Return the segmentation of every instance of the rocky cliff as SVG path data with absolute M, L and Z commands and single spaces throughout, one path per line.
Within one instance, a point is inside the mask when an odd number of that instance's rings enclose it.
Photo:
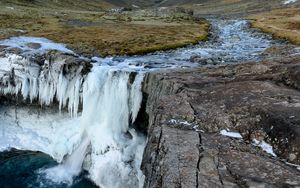
M 146 177 L 145 187 L 266 187 L 293 187 L 300 186 L 300 172 L 291 163 L 300 165 L 300 61 L 299 50 L 288 47 L 277 46 L 265 51 L 266 58 L 259 63 L 236 64 L 213 67 L 199 68 L 195 70 L 150 73 L 146 75 L 144 87 L 144 94 L 147 98 L 145 113 L 149 116 L 148 139 L 143 159 L 142 168 Z M 241 133 L 241 137 L 233 138 L 220 134 L 220 132 L 232 131 Z M 266 142 L 272 146 L 274 153 L 268 154 L 262 148 L 267 151 Z

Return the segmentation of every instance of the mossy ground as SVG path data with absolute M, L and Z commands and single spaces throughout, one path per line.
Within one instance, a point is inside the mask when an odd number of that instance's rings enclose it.
M 102 11 L 88 11 L 69 9 L 59 9 L 21 6 L 17 5 L 9 7 L 0 4 L 0 39 L 23 35 L 27 36 L 44 37 L 54 41 L 67 44 L 71 48 L 81 54 L 88 55 L 108 56 L 113 55 L 129 55 L 145 53 L 161 50 L 171 49 L 196 43 L 207 38 L 208 30 L 209 25 L 205 22 L 195 20 L 191 17 L 171 16 L 158 17 L 160 16 L 135 14 L 134 12 L 126 13 L 114 13 Z
M 272 11 L 259 14 L 251 16 L 250 18 L 252 21 L 252 27 L 255 27 L 260 29 L 265 32 L 271 33 L 274 37 L 279 38 L 286 39 L 290 41 L 292 43 L 298 45 L 300 44 L 300 7 L 296 8 L 291 8 L 277 9 Z

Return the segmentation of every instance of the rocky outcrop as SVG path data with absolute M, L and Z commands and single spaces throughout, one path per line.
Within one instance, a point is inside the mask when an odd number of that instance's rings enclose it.
M 148 139 L 143 159 L 142 168 L 146 176 L 145 187 L 293 187 L 300 186 L 300 172 L 288 163 L 300 164 L 300 95 L 299 86 L 300 56 L 290 49 L 281 46 L 282 51 L 287 50 L 289 55 L 276 57 L 271 50 L 267 51 L 266 59 L 259 63 L 249 63 L 233 65 L 223 65 L 216 67 L 208 67 L 182 71 L 151 73 L 146 75 L 144 87 L 144 94 L 147 98 L 146 112 L 149 116 Z M 277 157 L 272 156 L 253 144 L 254 140 L 260 142 L 264 141 L 272 145 Z M 224 129 L 242 133 L 242 139 L 230 138 L 219 134 Z

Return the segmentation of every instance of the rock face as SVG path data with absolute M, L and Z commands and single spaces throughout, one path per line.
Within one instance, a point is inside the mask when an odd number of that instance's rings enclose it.
M 149 116 L 148 139 L 143 159 L 142 168 L 146 177 L 145 187 L 279 187 L 295 187 L 300 186 L 300 172 L 294 167 L 285 162 L 300 164 L 300 73 L 300 56 L 290 49 L 283 47 L 282 51 L 290 50 L 284 58 L 275 56 L 270 49 L 265 60 L 259 63 L 251 63 L 201 68 L 194 70 L 152 73 L 146 75 L 144 87 L 144 95 L 147 96 L 146 112 Z M 253 144 L 254 139 L 258 141 L 263 141 L 271 144 L 277 157 L 272 156 Z M 242 133 L 242 139 L 229 138 L 219 133 L 224 129 Z

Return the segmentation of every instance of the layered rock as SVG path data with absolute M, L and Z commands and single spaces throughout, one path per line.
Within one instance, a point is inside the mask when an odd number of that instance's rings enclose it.
M 300 96 L 299 85 L 300 57 L 294 49 L 284 47 L 280 47 L 282 52 L 287 51 L 285 56 L 275 56 L 276 50 L 265 51 L 267 58 L 259 63 L 251 63 L 213 67 L 200 68 L 192 70 L 152 73 L 148 74 L 145 79 L 144 94 L 147 98 L 146 112 L 149 116 L 148 139 L 144 155 L 142 167 L 146 177 L 145 187 L 265 187 L 292 187 L 300 185 L 300 172 L 288 163 L 300 164 Z M 277 157 L 267 154 L 253 142 L 266 142 L 271 144 Z M 239 139 L 226 137 L 219 132 L 225 129 L 240 132 L 243 138 Z

